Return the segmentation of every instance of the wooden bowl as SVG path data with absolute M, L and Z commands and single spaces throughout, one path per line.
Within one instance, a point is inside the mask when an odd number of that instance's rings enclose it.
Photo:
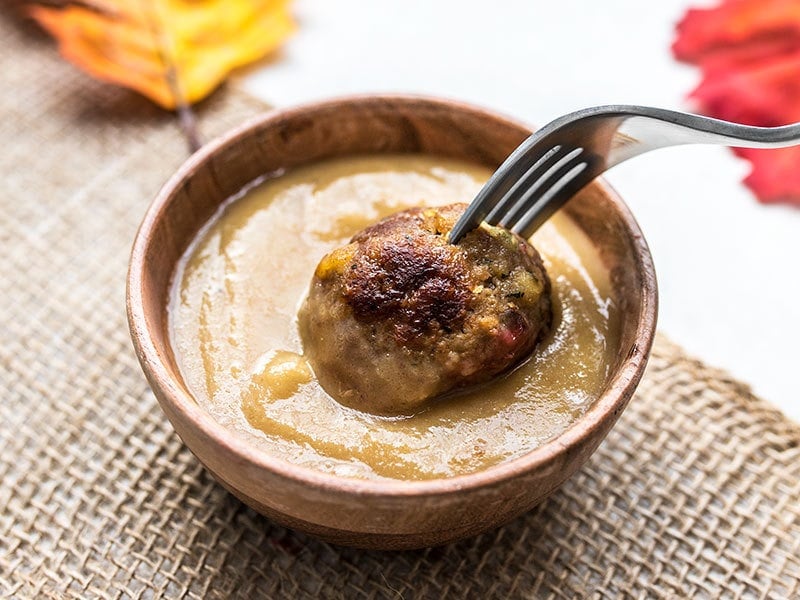
M 609 269 L 623 323 L 611 377 L 602 395 L 576 423 L 550 442 L 520 457 L 473 474 L 425 481 L 373 481 L 341 477 L 294 465 L 254 447 L 219 424 L 195 401 L 181 378 L 169 341 L 166 309 L 174 267 L 194 236 L 223 202 L 262 174 L 340 155 L 393 152 L 426 153 L 470 160 L 494 169 L 531 132 L 527 126 L 486 110 L 451 101 L 405 96 L 365 96 L 347 98 L 269 112 L 203 148 L 186 162 L 158 194 L 146 214 L 134 244 L 128 278 L 127 302 L 130 331 L 141 365 L 163 409 L 181 438 L 220 483 L 251 507 L 279 523 L 335 543 L 380 549 L 406 549 L 442 544 L 496 527 L 540 503 L 584 463 L 620 416 L 641 377 L 654 336 L 657 307 L 656 281 L 650 253 L 634 218 L 619 197 L 603 182 L 594 183 L 564 208 L 591 238 Z

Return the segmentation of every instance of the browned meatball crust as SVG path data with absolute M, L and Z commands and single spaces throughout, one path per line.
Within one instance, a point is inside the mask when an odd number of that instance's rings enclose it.
M 510 368 L 529 354 L 551 321 L 550 283 L 538 253 L 528 242 L 504 229 L 484 225 L 466 235 L 458 245 L 449 244 L 446 236 L 467 205 L 454 204 L 438 208 L 416 208 L 397 213 L 356 234 L 349 244 L 324 256 L 316 269 L 308 295 L 299 313 L 299 325 L 306 355 L 325 391 L 343 404 L 377 414 L 408 414 L 420 408 L 427 400 L 455 389 L 483 382 Z

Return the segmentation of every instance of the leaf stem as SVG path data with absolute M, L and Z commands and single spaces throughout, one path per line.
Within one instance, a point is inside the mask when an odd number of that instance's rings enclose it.
M 176 109 L 181 128 L 186 138 L 190 153 L 196 152 L 203 144 L 197 126 L 197 119 L 194 111 L 191 106 L 185 103 L 180 103 Z
M 197 125 L 196 115 L 186 99 L 181 85 L 180 76 L 174 54 L 174 48 L 162 24 L 163 16 L 158 13 L 158 4 L 153 0 L 149 0 L 151 11 L 143 10 L 143 15 L 150 28 L 155 40 L 160 59 L 164 68 L 164 77 L 175 101 L 177 115 L 179 119 L 180 126 L 186 138 L 190 153 L 193 153 L 201 147 L 202 143 Z

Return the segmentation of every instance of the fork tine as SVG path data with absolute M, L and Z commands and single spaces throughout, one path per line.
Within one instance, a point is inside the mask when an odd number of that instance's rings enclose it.
M 518 195 L 519 189 L 525 187 L 528 181 L 539 179 L 543 171 L 547 172 L 547 167 L 558 160 L 563 154 L 561 145 L 555 145 L 550 148 L 534 155 L 532 151 L 530 157 L 526 157 L 531 165 L 517 181 L 506 192 L 501 195 L 496 193 L 495 197 L 500 199 L 495 204 L 493 209 L 485 216 L 484 221 L 490 224 L 495 225 L 499 222 L 507 210 L 509 205 Z
M 528 172 L 542 161 L 549 159 L 561 147 L 546 141 L 546 137 L 540 132 L 533 134 L 509 156 L 487 182 L 448 235 L 449 241 L 455 243 L 468 231 L 477 226 L 495 207 L 498 202 L 507 195 L 509 191 L 517 187 L 517 181 L 523 176 L 527 177 Z M 547 151 L 540 150 L 545 147 Z
M 510 226 L 511 230 L 527 240 L 548 218 L 590 182 L 597 174 L 587 161 L 576 164 L 568 165 L 568 169 L 564 174 L 563 169 L 557 180 L 541 194 L 527 195 L 525 204 L 515 221 Z
M 513 225 L 527 210 L 530 198 L 544 195 L 555 184 L 573 167 L 581 161 L 584 149 L 580 147 L 576 148 L 562 147 L 564 152 L 560 152 L 556 160 L 544 165 L 532 183 L 525 182 L 526 185 L 515 186 L 509 193 L 513 202 L 505 211 L 500 220 L 499 225 L 510 229 Z

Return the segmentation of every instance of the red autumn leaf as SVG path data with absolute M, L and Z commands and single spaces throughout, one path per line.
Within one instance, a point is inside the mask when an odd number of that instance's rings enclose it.
M 752 168 L 751 172 L 743 181 L 758 194 L 760 200 L 765 203 L 788 202 L 800 207 L 800 167 L 800 152 L 797 147 L 770 150 L 746 149 L 735 149 L 736 154 L 750 161 Z
M 795 40 L 800 31 L 800 6 L 796 0 L 723 0 L 719 6 L 708 9 L 689 9 L 677 27 L 678 36 L 673 45 L 673 51 L 678 59 L 689 62 L 696 62 L 711 54 L 746 45 L 758 46 L 765 41 L 774 41 L 784 37 Z
M 677 36 L 672 49 L 677 59 L 697 65 L 702 71 L 702 81 L 689 95 L 700 111 L 714 117 L 752 125 L 777 126 L 800 121 L 800 0 L 724 0 L 717 7 L 706 9 L 689 9 L 677 27 Z M 745 181 L 762 202 L 786 202 L 800 206 L 800 147 L 776 150 L 753 150 L 737 149 L 736 154 L 750 161 L 753 169 Z

